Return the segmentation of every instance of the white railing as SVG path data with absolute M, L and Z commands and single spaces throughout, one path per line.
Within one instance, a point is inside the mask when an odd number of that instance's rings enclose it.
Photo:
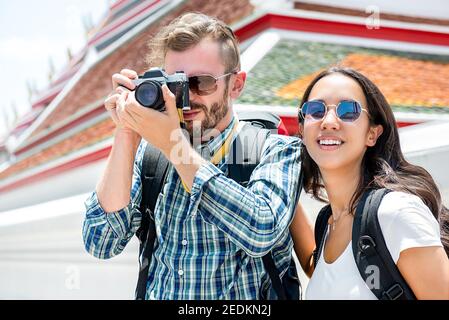
M 132 239 L 122 254 L 109 260 L 100 260 L 91 256 L 85 251 L 81 233 L 84 214 L 83 202 L 87 198 L 86 194 L 62 199 L 0 213 L 0 299 L 132 299 L 136 282 L 138 269 L 137 258 L 138 247 L 137 239 Z

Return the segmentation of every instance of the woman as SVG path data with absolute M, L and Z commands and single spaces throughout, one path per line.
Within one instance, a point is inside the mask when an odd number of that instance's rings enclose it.
M 351 248 L 352 227 L 355 209 L 359 200 L 367 188 L 386 188 L 393 191 L 384 196 L 378 210 L 378 218 L 387 247 L 402 276 L 418 299 L 449 299 L 449 260 L 447 255 L 449 242 L 448 229 L 448 210 L 442 205 L 440 193 L 430 174 L 422 168 L 408 163 L 401 152 L 398 132 L 392 111 L 384 96 L 372 82 L 357 71 L 347 68 L 332 68 L 318 75 L 307 88 L 304 94 L 300 112 L 300 131 L 304 142 L 302 152 L 302 171 L 304 175 L 304 189 L 318 199 L 330 204 L 332 214 L 329 220 L 323 248 L 315 269 L 312 252 L 316 248 L 312 230 L 300 204 L 291 227 L 296 253 L 306 274 L 311 277 L 306 293 L 306 299 L 377 299 L 361 277 L 356 265 Z

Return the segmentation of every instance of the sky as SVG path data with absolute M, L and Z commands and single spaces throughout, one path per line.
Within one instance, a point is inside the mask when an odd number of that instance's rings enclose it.
M 62 69 L 68 61 L 66 48 L 70 48 L 74 55 L 81 49 L 86 42 L 83 20 L 90 15 L 93 22 L 98 23 L 107 12 L 110 0 L 16 0 L 12 1 L 6 0 L 0 0 L 0 130 L 0 138 L 6 134 L 4 114 L 7 114 L 11 122 L 14 115 L 12 109 L 14 104 L 19 116 L 30 112 L 31 108 L 28 97 L 27 81 L 34 81 L 38 89 L 44 89 L 49 84 L 48 75 L 50 68 L 50 59 L 52 59 L 56 73 Z

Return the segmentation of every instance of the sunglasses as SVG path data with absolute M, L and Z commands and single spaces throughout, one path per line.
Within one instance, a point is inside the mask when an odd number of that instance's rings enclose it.
M 311 100 L 313 101 L 308 101 L 303 104 L 300 110 L 300 114 L 304 120 L 313 120 L 318 121 L 323 119 L 326 115 L 328 111 L 328 106 L 336 106 L 335 112 L 338 118 L 344 122 L 353 122 L 358 119 L 363 111 L 368 112 L 366 109 L 362 108 L 361 104 L 357 101 L 353 100 L 343 100 L 338 103 L 338 105 L 326 105 L 323 101 L 319 100 Z
M 227 73 L 217 77 L 213 77 L 212 75 L 200 75 L 188 77 L 189 83 L 189 89 L 195 94 L 200 96 L 204 96 L 212 94 L 216 91 L 218 86 L 217 83 L 219 79 L 226 77 L 233 74 L 237 74 L 237 71 L 232 71 L 234 72 Z

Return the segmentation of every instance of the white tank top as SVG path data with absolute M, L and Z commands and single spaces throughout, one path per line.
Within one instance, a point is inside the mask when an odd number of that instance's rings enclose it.
M 379 222 L 389 251 L 395 263 L 397 263 L 401 251 L 414 247 L 441 246 L 439 225 L 427 206 L 416 196 L 400 192 L 389 192 L 383 199 L 379 207 L 378 214 Z M 318 263 L 306 289 L 305 299 L 314 300 L 329 300 L 333 299 L 346 300 L 356 299 L 361 300 L 373 300 L 377 299 L 362 278 L 356 265 L 352 250 L 352 242 L 350 242 L 341 255 L 331 264 L 326 263 L 322 251 Z M 328 227 L 326 234 L 326 239 L 329 231 Z

